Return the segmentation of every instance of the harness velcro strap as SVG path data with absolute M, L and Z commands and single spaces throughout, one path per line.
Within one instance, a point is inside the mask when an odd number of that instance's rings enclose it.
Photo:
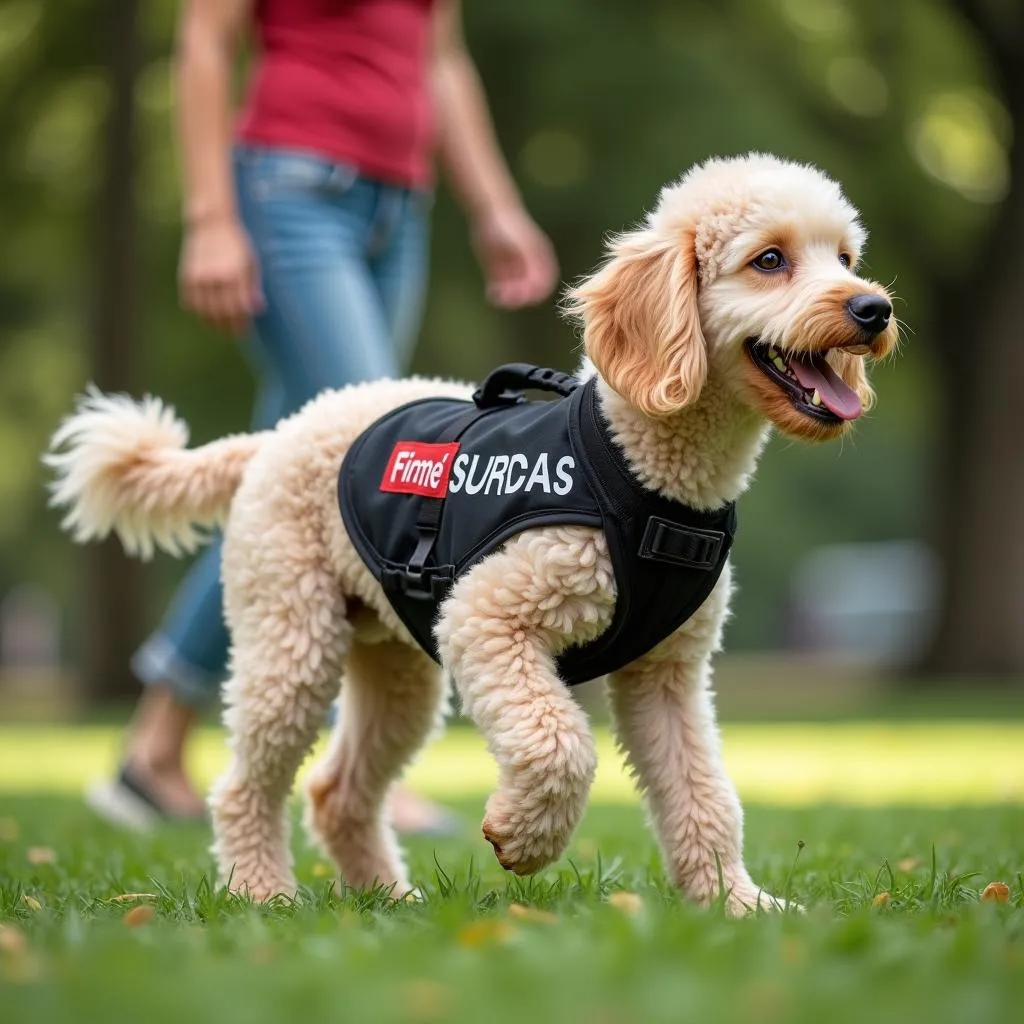
M 650 516 L 642 538 L 639 553 L 642 558 L 671 564 L 703 569 L 709 569 L 716 565 L 725 537 L 723 532 L 680 525 L 656 516 Z

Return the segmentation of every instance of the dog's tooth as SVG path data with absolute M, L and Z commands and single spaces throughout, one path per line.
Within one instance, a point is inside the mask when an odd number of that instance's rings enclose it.
M 777 369 L 784 373 L 788 370 L 787 363 L 779 356 L 777 355 L 772 358 L 773 363 Z
M 768 353 L 770 358 L 773 359 L 778 356 L 778 350 L 773 346 L 768 348 Z
M 811 399 L 811 403 L 816 406 L 820 406 L 822 402 L 820 395 L 817 389 L 814 389 Z

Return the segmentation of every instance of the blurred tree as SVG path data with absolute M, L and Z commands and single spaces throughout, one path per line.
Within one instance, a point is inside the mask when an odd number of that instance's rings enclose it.
M 976 34 L 989 57 L 988 64 L 1011 124 L 1005 198 L 991 213 L 989 235 L 967 266 L 950 273 L 939 262 L 933 265 L 935 289 L 932 337 L 936 350 L 942 424 L 935 509 L 938 520 L 938 546 L 946 577 L 938 631 L 922 667 L 927 677 L 986 673 L 1017 681 L 1024 672 L 1024 457 L 1021 444 L 1022 387 L 1024 383 L 1024 346 L 1021 333 L 1024 320 L 1024 5 L 1018 0 L 955 0 L 954 5 Z
M 136 90 L 141 64 L 141 43 L 139 31 L 139 0 L 108 0 L 100 23 L 99 38 L 105 41 L 104 64 L 111 98 L 102 132 L 104 170 L 96 208 L 94 306 L 91 327 L 92 380 L 103 390 L 132 394 L 137 393 L 140 344 L 137 311 L 138 277 L 138 220 L 136 200 Z M 137 693 L 138 685 L 131 672 L 130 659 L 143 634 L 144 576 L 140 563 L 125 556 L 119 540 L 110 537 L 106 542 L 85 547 L 87 593 L 84 608 L 83 681 L 86 693 L 94 699 L 110 699 Z

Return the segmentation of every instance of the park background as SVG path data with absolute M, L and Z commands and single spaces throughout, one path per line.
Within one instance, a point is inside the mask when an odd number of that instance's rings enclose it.
M 466 35 L 490 98 L 498 135 L 530 209 L 555 242 L 565 282 L 597 263 L 605 234 L 637 221 L 663 185 L 706 156 L 762 149 L 817 164 L 840 180 L 870 229 L 866 270 L 896 291 L 905 340 L 899 356 L 874 371 L 879 403 L 846 444 L 814 447 L 773 439 L 741 508 L 735 559 L 740 587 L 716 678 L 726 763 L 745 803 L 747 865 L 772 892 L 796 895 L 811 912 L 736 924 L 683 906 L 668 885 L 605 726 L 597 728 L 601 762 L 590 809 L 567 857 L 527 883 L 503 876 L 476 830 L 495 770 L 479 736 L 455 727 L 412 768 L 414 786 L 452 806 L 467 828 L 454 838 L 411 840 L 410 865 L 426 901 L 415 906 L 336 888 L 331 866 L 296 840 L 299 896 L 269 908 L 248 907 L 215 886 L 206 828 L 180 826 L 137 837 L 106 827 L 81 801 L 85 782 L 116 767 L 124 720 L 138 689 L 127 665 L 185 568 L 165 556 L 141 567 L 113 543 L 78 549 L 59 531 L 38 457 L 84 385 L 167 398 L 191 425 L 196 444 L 246 427 L 253 385 L 235 345 L 183 314 L 176 301 L 180 201 L 171 80 L 176 3 L 170 0 L 0 0 L 0 1000 L 6 1021 L 135 1021 L 315 1019 L 620 1022 L 694 1019 L 939 1022 L 1017 1020 L 1024 992 L 1022 802 L 1024 798 L 1024 477 L 1020 416 L 1024 358 L 1024 5 L 1016 0 L 534 0 L 465 3 Z M 579 343 L 550 303 L 512 315 L 488 308 L 461 217 L 442 185 L 436 198 L 429 304 L 414 369 L 475 379 L 509 358 L 573 368 Z M 196 778 L 206 785 L 227 756 L 212 713 L 189 752 Z
M 730 652 L 761 652 L 765 684 L 793 675 L 777 657 L 796 652 L 906 688 L 1018 690 L 1024 662 L 1024 464 L 1020 456 L 1019 388 L 1024 376 L 1024 144 L 1024 16 L 1015 0 L 743 0 L 615 3 L 610 0 L 521 0 L 515 4 L 467 4 L 466 33 L 489 94 L 498 133 L 530 209 L 555 242 L 565 282 L 595 266 L 605 235 L 639 219 L 662 187 L 702 157 L 761 149 L 816 163 L 841 181 L 870 229 L 866 272 L 894 288 L 905 337 L 900 356 L 875 370 L 878 404 L 847 444 L 815 447 L 774 439 L 743 505 L 735 559 L 740 587 L 727 640 Z M 34 715 L 84 707 L 135 693 L 127 659 L 157 619 L 184 566 L 166 557 L 144 567 L 126 560 L 116 544 L 74 550 L 49 510 L 38 454 L 84 384 L 166 397 L 190 424 L 196 444 L 247 426 L 253 384 L 236 346 L 181 312 L 176 294 L 180 199 L 172 94 L 174 2 L 4 0 L 0 8 L 0 429 L 0 705 Z M 474 379 L 512 358 L 572 369 L 579 342 L 551 302 L 511 315 L 488 307 L 460 214 L 442 185 L 436 200 L 429 305 L 413 369 Z

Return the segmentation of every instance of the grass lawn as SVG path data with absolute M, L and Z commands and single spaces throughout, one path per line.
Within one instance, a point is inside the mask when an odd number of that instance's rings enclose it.
M 178 827 L 145 838 L 117 833 L 94 820 L 75 795 L 87 776 L 109 764 L 115 734 L 112 730 L 0 728 L 0 1021 L 186 1021 L 447 1021 L 610 1024 L 659 1021 L 976 1022 L 1024 1020 L 1024 723 L 967 722 L 735 727 L 725 729 L 726 756 L 747 802 L 747 864 L 767 889 L 798 898 L 809 911 L 734 921 L 682 905 L 662 878 L 658 855 L 614 757 L 605 755 L 592 806 L 566 859 L 529 881 L 503 874 L 476 829 L 493 773 L 476 736 L 456 729 L 415 768 L 418 785 L 448 800 L 466 819 L 464 837 L 408 841 L 413 876 L 425 892 L 425 902 L 394 904 L 381 894 L 338 893 L 326 864 L 296 841 L 302 889 L 298 899 L 258 908 L 213 888 L 204 829 Z M 223 756 L 212 730 L 197 744 L 196 768 L 206 778 Z M 991 880 L 1008 883 L 1008 903 L 980 901 L 979 894 Z

